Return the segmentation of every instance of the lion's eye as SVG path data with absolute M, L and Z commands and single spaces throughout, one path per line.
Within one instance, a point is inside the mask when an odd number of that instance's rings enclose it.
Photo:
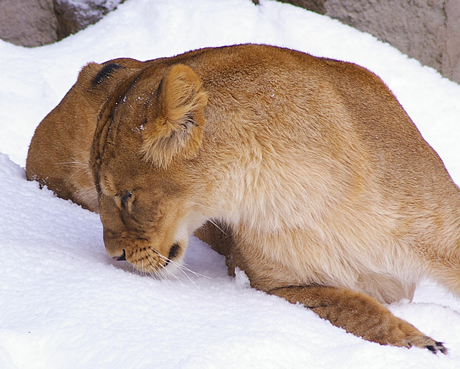
M 131 191 L 126 191 L 121 197 L 121 204 L 124 208 L 125 207 L 133 196 L 133 192 Z

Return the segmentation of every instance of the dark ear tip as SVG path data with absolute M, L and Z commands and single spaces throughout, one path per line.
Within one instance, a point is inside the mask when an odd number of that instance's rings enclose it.
M 81 70 L 78 77 L 77 84 L 86 91 L 91 91 L 95 92 L 98 86 L 102 86 L 104 82 L 108 81 L 115 71 L 121 69 L 125 69 L 125 67 L 119 64 L 110 62 L 105 64 L 100 64 L 91 62 L 84 66 Z
M 125 67 L 115 63 L 109 63 L 105 65 L 104 65 L 102 69 L 95 76 L 92 81 L 92 87 L 95 87 L 100 84 L 105 80 L 103 79 L 108 79 L 115 70 Z

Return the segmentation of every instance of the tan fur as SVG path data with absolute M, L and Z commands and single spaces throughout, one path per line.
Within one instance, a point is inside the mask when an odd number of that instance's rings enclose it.
M 105 244 L 109 257 L 126 259 L 141 271 L 163 274 L 181 262 L 190 235 L 194 232 L 226 256 L 230 272 L 237 266 L 246 272 L 253 287 L 305 305 L 333 323 L 363 338 L 384 344 L 425 347 L 446 352 L 445 348 L 407 323 L 393 316 L 381 303 L 412 297 L 415 285 L 423 276 L 432 277 L 458 295 L 460 291 L 460 193 L 436 154 L 424 140 L 395 98 L 378 77 L 357 65 L 314 57 L 290 50 L 264 46 L 242 45 L 233 47 L 199 50 L 172 58 L 164 58 L 137 72 L 136 78 L 127 78 L 114 89 L 107 87 L 108 102 L 102 108 L 94 136 L 90 162 L 99 194 Z

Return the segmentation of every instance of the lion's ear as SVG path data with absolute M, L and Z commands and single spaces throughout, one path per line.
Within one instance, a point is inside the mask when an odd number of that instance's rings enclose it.
M 143 141 L 141 152 L 146 160 L 164 168 L 168 166 L 175 157 L 190 159 L 196 155 L 201 145 L 205 121 L 204 110 L 207 103 L 207 94 L 202 88 L 200 78 L 190 67 L 180 64 L 170 67 L 158 88 L 158 102 L 156 107 L 151 107 L 150 118 L 146 125 L 142 134 Z
M 76 85 L 80 88 L 85 99 L 92 102 L 98 106 L 102 105 L 111 95 L 120 83 L 122 81 L 131 75 L 138 73 L 140 69 L 136 68 L 132 68 L 110 61 L 103 64 L 94 63 L 94 62 L 89 63 L 80 71 Z

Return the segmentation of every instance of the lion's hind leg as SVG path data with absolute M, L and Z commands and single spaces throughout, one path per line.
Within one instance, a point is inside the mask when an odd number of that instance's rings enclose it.
M 283 298 L 292 303 L 300 303 L 312 310 L 322 318 L 329 320 L 332 324 L 366 340 L 376 342 L 383 345 L 390 345 L 404 347 L 410 347 L 414 346 L 427 349 L 435 353 L 439 351 L 446 354 L 447 350 L 442 344 L 425 335 L 407 322 L 395 316 L 385 307 L 375 299 L 367 295 L 349 290 L 331 287 L 315 286 L 292 286 L 279 288 L 269 291 L 269 293 Z

